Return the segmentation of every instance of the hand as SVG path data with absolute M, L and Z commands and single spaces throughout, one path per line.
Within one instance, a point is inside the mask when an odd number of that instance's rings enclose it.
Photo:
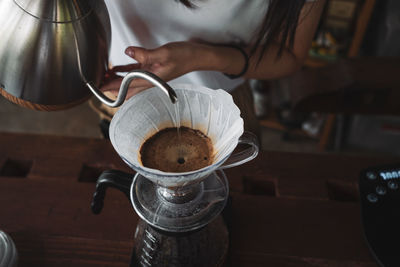
M 108 91 L 117 96 L 119 88 L 123 78 L 115 73 L 118 72 L 128 72 L 137 69 L 145 70 L 153 73 L 165 81 L 169 81 L 194 70 L 199 69 L 199 61 L 195 59 L 208 47 L 203 44 L 192 42 L 173 42 L 155 49 L 147 49 L 140 47 L 128 47 L 124 52 L 133 59 L 137 61 L 137 63 L 127 65 L 115 66 L 106 74 L 104 85 L 100 89 L 103 91 Z M 139 92 L 154 86 L 149 82 L 143 79 L 134 79 L 131 83 L 127 95 L 127 99 Z

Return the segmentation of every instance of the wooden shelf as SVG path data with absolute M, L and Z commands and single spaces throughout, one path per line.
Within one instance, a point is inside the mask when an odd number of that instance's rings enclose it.
M 319 135 L 317 136 L 312 135 L 301 129 L 290 129 L 285 126 L 280 122 L 276 116 L 274 111 L 269 111 L 268 114 L 272 114 L 266 117 L 260 118 L 259 119 L 259 123 L 261 127 L 263 127 L 274 130 L 285 132 L 298 136 L 305 137 L 313 139 L 319 139 Z
M 352 58 L 357 56 L 360 47 L 369 21 L 375 4 L 376 0 L 364 0 L 361 5 L 359 14 L 357 15 L 355 27 L 350 45 L 345 58 Z M 311 137 L 319 139 L 319 145 L 320 150 L 326 150 L 333 130 L 336 119 L 334 114 L 329 114 L 326 120 L 319 136 L 315 137 L 310 135 L 304 131 L 300 129 L 292 130 L 290 132 L 298 135 Z M 269 116 L 271 117 L 260 119 L 259 121 L 260 125 L 264 127 L 281 131 L 289 131 L 286 127 L 279 122 L 275 117 Z M 318 68 L 326 66 L 333 62 L 326 60 L 308 57 L 304 64 L 305 67 L 314 68 Z

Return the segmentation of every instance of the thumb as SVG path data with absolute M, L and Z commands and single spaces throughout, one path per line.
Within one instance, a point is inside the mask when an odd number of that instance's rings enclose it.
M 155 60 L 155 56 L 153 51 L 140 47 L 129 46 L 125 51 L 125 54 L 136 60 L 138 62 L 144 65 L 151 63 Z

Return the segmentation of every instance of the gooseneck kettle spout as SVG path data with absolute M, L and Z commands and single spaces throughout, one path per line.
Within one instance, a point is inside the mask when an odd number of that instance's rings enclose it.
M 143 78 L 158 87 L 170 97 L 171 101 L 176 101 L 176 94 L 171 87 L 154 74 L 141 70 L 135 70 L 127 74 L 122 83 L 118 97 L 115 101 L 108 98 L 98 89 L 107 70 L 109 52 L 111 40 L 111 26 L 107 9 L 104 0 L 0 0 L 0 35 L 3 39 L 0 43 L 0 94 L 16 104 L 33 109 L 50 111 L 64 109 L 81 103 L 89 98 L 93 94 L 108 106 L 115 107 L 121 105 L 125 100 L 130 82 L 136 78 Z
M 130 82 L 136 78 L 141 78 L 145 79 L 150 82 L 161 90 L 168 95 L 172 103 L 175 103 L 177 100 L 177 96 L 175 92 L 168 84 L 152 73 L 142 70 L 137 70 L 128 73 L 122 81 L 117 98 L 117 99 L 113 101 L 107 97 L 95 86 L 88 81 L 87 85 L 94 95 L 102 102 L 107 105 L 111 107 L 117 107 L 121 105 L 124 101 L 126 97 Z

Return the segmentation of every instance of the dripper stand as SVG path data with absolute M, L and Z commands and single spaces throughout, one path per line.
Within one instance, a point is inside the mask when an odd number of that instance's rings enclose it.
M 225 207 L 228 196 L 228 183 L 225 175 L 223 171 L 219 170 L 212 173 L 204 179 L 200 179 L 195 182 L 186 185 L 174 187 L 165 187 L 159 184 L 154 183 L 140 174 L 136 174 L 133 181 L 130 194 L 131 200 L 135 210 L 142 219 L 151 225 L 159 229 L 170 232 L 186 232 L 198 229 L 206 225 L 217 216 Z

